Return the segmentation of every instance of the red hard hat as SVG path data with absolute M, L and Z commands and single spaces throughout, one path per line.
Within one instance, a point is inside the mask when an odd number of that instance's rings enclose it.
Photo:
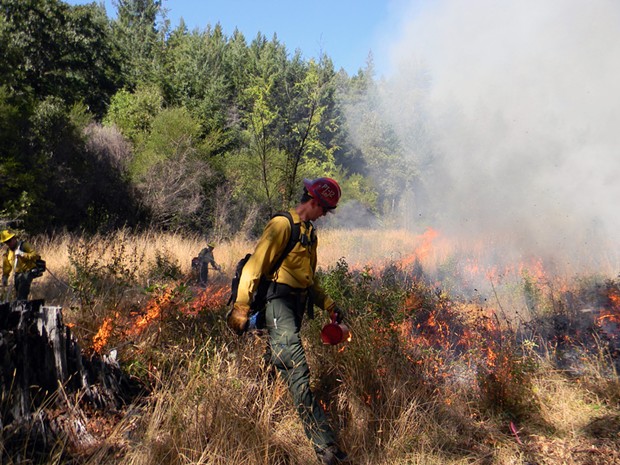
M 336 208 L 341 194 L 341 190 L 339 185 L 333 178 L 322 177 L 314 180 L 304 179 L 303 182 L 308 192 L 313 198 L 317 199 L 322 206 L 329 209 Z

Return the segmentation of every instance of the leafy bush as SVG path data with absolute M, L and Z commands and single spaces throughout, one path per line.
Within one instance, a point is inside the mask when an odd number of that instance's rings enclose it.
M 69 271 L 69 284 L 78 300 L 81 313 L 87 313 L 91 316 L 101 317 L 100 309 L 105 309 L 104 313 L 113 311 L 118 308 L 127 290 L 134 288 L 138 285 L 138 270 L 142 257 L 133 251 L 128 251 L 124 241 L 115 236 L 110 238 L 96 237 L 90 239 L 82 238 L 73 243 L 69 250 L 69 261 L 71 267 Z
M 149 281 L 158 282 L 164 282 L 181 279 L 183 276 L 179 263 L 166 252 L 157 250 L 155 256 L 154 260 L 150 265 L 148 272 L 148 277 Z

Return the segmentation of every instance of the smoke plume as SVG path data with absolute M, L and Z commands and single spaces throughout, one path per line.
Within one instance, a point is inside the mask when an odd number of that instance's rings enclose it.
M 620 165 L 620 4 L 614 0 L 518 0 L 447 0 L 412 2 L 409 11 L 403 15 L 401 36 L 391 44 L 392 75 L 386 79 L 385 106 L 410 158 L 420 165 L 429 203 L 408 205 L 408 213 L 448 234 L 457 234 L 465 240 L 482 239 L 512 255 L 538 254 L 542 258 L 598 266 L 601 259 L 617 267 L 620 243 L 620 217 L 618 213 Z

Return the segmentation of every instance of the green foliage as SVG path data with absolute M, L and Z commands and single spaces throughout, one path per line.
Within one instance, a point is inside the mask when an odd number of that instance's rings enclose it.
M 280 150 L 271 148 L 257 156 L 253 151 L 243 150 L 225 157 L 225 175 L 231 180 L 234 187 L 234 196 L 241 201 L 249 199 L 258 204 L 267 206 L 269 212 L 289 206 L 283 202 L 280 172 L 275 167 L 282 167 L 286 159 L 285 153 Z
M 337 170 L 333 155 L 335 148 L 330 144 L 329 133 L 338 129 L 335 119 L 328 119 L 330 105 L 333 105 L 333 69 L 329 60 L 305 63 L 297 55 L 289 62 L 285 59 L 286 50 L 275 38 L 270 42 L 260 35 L 250 45 L 250 67 L 254 72 L 240 95 L 240 116 L 243 129 L 241 141 L 246 148 L 230 154 L 229 158 L 239 158 L 233 161 L 234 168 L 228 177 L 234 180 L 238 194 L 266 203 L 269 211 L 285 208 L 298 198 L 301 179 L 306 176 L 328 175 Z M 258 187 L 248 188 L 253 183 Z
M 337 130 L 338 122 L 334 119 L 329 117 L 329 109 L 333 104 L 333 68 L 326 58 L 318 63 L 311 59 L 307 65 L 300 64 L 298 59 L 293 61 L 290 68 L 298 68 L 292 88 L 290 100 L 283 107 L 286 122 L 290 124 L 290 128 L 284 127 L 280 138 L 288 156 L 285 174 L 286 184 L 288 190 L 286 194 L 289 200 L 295 198 L 298 190 L 299 174 L 308 160 L 312 160 L 314 164 L 319 165 L 324 175 L 336 170 L 334 155 L 336 148 L 332 143 L 330 133 Z
M 79 225 L 85 211 L 84 201 L 88 199 L 81 190 L 82 183 L 87 177 L 87 161 L 84 155 L 82 138 L 72 121 L 68 110 L 61 99 L 56 97 L 48 97 L 37 105 L 30 119 L 30 148 L 31 158 L 25 168 L 36 173 L 37 182 L 29 187 L 38 200 L 29 222 L 29 227 L 39 231 L 43 226 L 40 222 L 48 221 L 50 217 L 63 224 Z
M 161 84 L 168 102 L 173 105 L 186 107 L 201 123 L 204 138 L 208 141 L 209 152 L 220 152 L 232 141 L 234 128 L 229 127 L 228 114 L 233 88 L 227 75 L 230 71 L 225 62 L 227 46 L 226 39 L 219 24 L 212 28 L 208 26 L 205 31 L 196 31 L 188 32 L 183 22 L 171 34 L 167 42 L 166 54 L 164 60 L 165 73 L 162 77 Z
M 13 219 L 19 219 L 27 216 L 29 210 L 36 198 L 31 191 L 31 186 L 36 176 L 26 168 L 30 165 L 24 154 L 26 147 L 22 136 L 23 132 L 21 127 L 28 111 L 14 97 L 6 86 L 2 85 L 0 89 L 0 143 L 2 147 L 0 154 L 0 198 L 2 202 L 0 209 L 0 215 Z
M 341 169 L 337 169 L 333 174 L 328 171 L 322 171 L 324 173 L 332 174 L 333 178 L 338 179 L 343 193 L 346 197 L 347 201 L 356 201 L 369 211 L 376 212 L 376 208 L 378 196 L 377 190 L 370 179 L 359 174 L 351 174 L 347 176 Z M 321 171 L 317 171 L 315 176 L 321 173 Z
M 124 241 L 114 241 L 100 237 L 89 239 L 83 238 L 76 241 L 69 249 L 69 284 L 79 304 L 79 310 L 87 316 L 94 316 L 99 309 L 104 308 L 109 311 L 118 308 L 127 292 L 138 285 L 138 265 L 144 258 L 133 251 L 127 250 Z
M 352 272 L 345 260 L 341 259 L 333 268 L 319 274 L 321 284 L 346 312 L 348 325 L 353 328 L 356 342 L 351 344 L 346 362 L 385 369 L 416 376 L 423 374 L 417 370 L 426 370 L 425 376 L 435 390 L 437 383 L 442 383 L 450 369 L 450 364 L 458 360 L 459 354 L 472 366 L 476 366 L 475 375 L 478 392 L 477 401 L 482 411 L 516 420 L 537 418 L 540 408 L 534 388 L 534 378 L 538 372 L 538 355 L 518 344 L 514 332 L 497 327 L 494 321 L 483 316 L 470 323 L 454 308 L 454 303 L 447 294 L 431 288 L 419 280 L 413 280 L 397 266 L 389 265 L 378 274 L 369 267 Z M 371 376 L 364 380 L 364 387 L 356 386 L 368 395 L 379 398 L 389 394 L 376 395 L 376 389 L 382 390 L 381 381 Z M 323 323 L 319 322 L 312 329 L 318 332 Z M 409 328 L 408 334 L 400 331 L 405 328 Z
M 478 384 L 481 392 L 481 403 L 483 408 L 491 412 L 505 416 L 512 420 L 518 421 L 535 418 L 539 413 L 540 409 L 535 392 L 533 381 L 539 367 L 535 355 L 522 352 L 519 347 L 503 335 L 496 336 L 502 340 L 488 341 L 486 362 L 480 366 L 477 375 Z
M 361 71 L 349 84 L 341 87 L 339 94 L 342 100 L 343 110 L 347 117 L 347 132 L 353 148 L 359 151 L 355 159 L 349 161 L 355 165 L 350 169 L 371 178 L 375 189 L 379 195 L 378 202 L 381 214 L 392 215 L 404 192 L 413 188 L 418 181 L 419 174 L 416 165 L 406 159 L 403 145 L 393 124 L 384 116 L 385 112 L 381 105 L 381 94 L 379 86 L 372 78 L 374 71 L 371 61 L 365 70 Z M 352 156 L 356 151 L 352 151 L 344 156 Z
M 547 308 L 545 308 L 547 303 L 544 298 L 543 292 L 538 278 L 532 274 L 529 270 L 525 269 L 522 272 L 522 278 L 523 292 L 526 306 L 530 314 L 535 317 L 542 313 L 546 313 Z
M 181 268 L 177 260 L 172 257 L 171 254 L 166 251 L 162 251 L 156 250 L 154 261 L 150 265 L 148 273 L 148 280 L 158 283 L 170 281 L 175 281 L 181 279 L 183 275 Z
M 318 278 L 326 291 L 349 314 L 379 317 L 381 324 L 389 325 L 396 321 L 402 321 L 403 316 L 401 311 L 403 302 L 409 291 L 406 282 L 401 280 L 402 272 L 397 266 L 389 266 L 378 274 L 371 267 L 367 267 L 360 271 L 351 272 L 345 259 L 341 258 L 334 267 L 325 272 L 318 272 Z
M 107 125 L 115 125 L 121 132 L 126 137 L 131 141 L 138 150 L 141 150 L 150 131 L 152 123 L 155 118 L 163 108 L 163 98 L 159 89 L 155 86 L 141 86 L 133 93 L 124 89 L 119 91 L 112 97 L 108 111 L 103 121 Z
M 2 209 L 0 209 L 0 218 L 4 218 L 8 219 L 8 222 L 15 221 L 19 221 L 26 217 L 32 205 L 33 201 L 29 196 L 27 192 L 23 192 L 18 199 L 5 201 Z
M 6 51 L 3 74 L 7 77 L 6 81 L 19 94 L 32 94 L 38 98 L 55 95 L 70 104 L 83 100 L 95 114 L 100 115 L 109 97 L 121 85 L 122 77 L 119 72 L 119 62 L 116 49 L 111 40 L 105 11 L 94 3 L 88 6 L 72 7 L 58 0 L 2 0 L 0 12 L 2 16 L 0 43 Z
M 115 42 L 118 46 L 122 57 L 122 73 L 126 76 L 129 83 L 132 87 L 142 83 L 153 83 L 158 76 L 157 65 L 161 60 L 160 52 L 166 30 L 165 26 L 160 29 L 158 21 L 165 23 L 165 14 L 161 0 L 117 0 L 116 4 L 117 8 L 116 18 L 112 25 L 112 32 Z
M 182 157 L 197 157 L 197 138 L 200 128 L 185 108 L 171 108 L 163 110 L 154 117 L 147 134 L 144 135 L 144 150 L 137 153 L 132 162 L 130 169 L 133 177 L 138 179 L 150 170 L 154 165 L 168 161 L 178 162 Z
M 171 30 L 162 0 L 117 0 L 115 18 L 108 18 L 102 5 L 70 6 L 58 0 L 0 0 L 0 82 L 0 142 L 4 149 L 0 163 L 2 210 L 11 215 L 23 215 L 34 230 L 62 228 L 100 230 L 125 223 L 146 224 L 149 220 L 164 228 L 186 227 L 203 230 L 214 226 L 227 235 L 280 209 L 289 207 L 298 199 L 303 177 L 332 176 L 342 183 L 345 201 L 355 200 L 371 213 L 390 213 L 405 193 L 419 183 L 414 165 L 402 162 L 403 148 L 391 121 L 386 120 L 378 103 L 381 89 L 373 80 L 372 64 L 350 79 L 343 70 L 338 73 L 327 55 L 305 61 L 301 51 L 291 54 L 275 34 L 270 40 L 259 32 L 249 43 L 238 30 L 227 38 L 220 24 L 206 26 L 204 30 L 189 31 L 183 22 Z M 113 138 L 93 140 L 98 133 L 87 130 L 93 119 L 118 128 L 131 145 L 120 156 Z M 227 194 L 223 205 L 205 198 L 218 192 Z M 107 162 L 122 157 L 125 165 L 113 167 Z M 62 212 L 58 207 L 65 198 L 72 198 Z M 127 199 L 125 208 L 118 200 L 119 195 Z M 110 183 L 109 195 L 102 186 Z M 223 215 L 224 208 L 236 210 Z
M 131 176 L 142 195 L 143 202 L 151 212 L 153 220 L 158 224 L 170 228 L 183 227 L 200 221 L 198 217 L 204 199 L 203 184 L 210 176 L 210 170 L 201 153 L 198 138 L 200 127 L 185 108 L 167 108 L 156 115 L 148 133 L 144 135 L 144 150 L 137 153 L 130 167 Z
M 0 119 L 7 117 L 6 133 L 0 130 L 0 137 L 6 149 L 0 156 L 0 190 L 2 201 L 1 210 L 14 219 L 22 219 L 27 230 L 32 233 L 60 226 L 96 230 L 102 225 L 110 226 L 132 222 L 131 218 L 139 219 L 133 198 L 123 178 L 123 170 L 112 157 L 104 155 L 115 149 L 111 146 L 106 150 L 98 150 L 96 143 L 85 144 L 83 132 L 91 119 L 91 115 L 83 104 L 77 103 L 69 107 L 59 97 L 50 97 L 27 106 L 13 103 L 19 99 L 0 90 Z

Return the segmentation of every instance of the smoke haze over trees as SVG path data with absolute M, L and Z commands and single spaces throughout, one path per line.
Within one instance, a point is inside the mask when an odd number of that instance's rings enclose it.
M 170 25 L 160 0 L 119 0 L 115 18 L 109 18 L 97 3 L 72 7 L 58 0 L 0 0 L 0 51 L 5 58 L 0 65 L 0 188 L 2 217 L 21 220 L 33 232 L 63 228 L 96 231 L 125 226 L 194 230 L 226 237 L 239 231 L 252 232 L 272 212 L 296 202 L 302 177 L 333 176 L 343 184 L 343 204 L 332 223 L 378 224 L 415 229 L 431 226 L 471 238 L 507 241 L 515 253 L 570 249 L 591 254 L 592 243 L 603 248 L 600 238 L 618 241 L 620 228 L 613 208 L 619 196 L 617 147 L 620 139 L 619 32 L 620 6 L 606 0 L 583 3 L 569 0 L 511 2 L 442 0 L 438 2 L 409 2 L 410 10 L 404 13 L 399 38 L 392 43 L 392 74 L 376 79 L 372 55 L 358 73 L 350 77 L 326 56 L 305 61 L 300 51 L 292 52 L 276 37 L 246 37 L 238 31 L 226 32 L 217 24 L 189 31 L 185 24 Z

